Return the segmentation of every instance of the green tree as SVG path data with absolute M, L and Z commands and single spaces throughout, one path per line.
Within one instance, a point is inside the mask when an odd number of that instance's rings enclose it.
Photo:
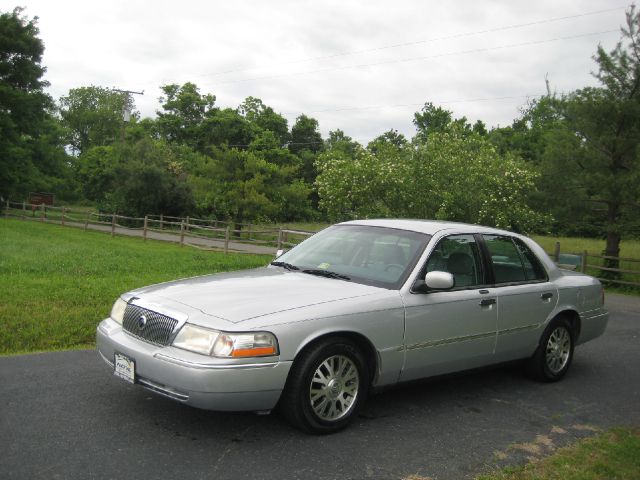
M 392 148 L 401 149 L 409 146 L 409 143 L 404 135 L 393 129 L 388 131 L 377 137 L 368 144 L 367 147 L 371 152 L 376 153 L 381 149 L 390 147 Z
M 217 114 L 218 110 L 215 106 L 216 96 L 209 94 L 200 94 L 198 87 L 194 83 L 187 82 L 181 86 L 176 84 L 171 84 L 162 86 L 163 95 L 160 99 L 162 110 L 157 112 L 157 125 L 160 135 L 169 142 L 187 145 L 200 151 L 204 150 L 207 144 L 206 132 L 207 128 L 206 121 Z
M 524 231 L 539 227 L 547 220 L 527 206 L 527 193 L 533 188 L 537 173 L 514 155 L 500 155 L 485 137 L 454 124 L 443 131 L 431 132 L 426 140 L 415 140 L 412 147 L 398 147 L 389 142 L 374 151 L 360 150 L 353 161 L 341 153 L 327 152 L 318 159 L 319 173 L 316 184 L 320 197 L 320 205 L 332 219 L 341 219 L 379 216 L 388 217 L 430 218 L 478 223 Z
M 415 113 L 413 122 L 420 136 L 424 138 L 431 133 L 446 131 L 452 121 L 452 112 L 435 105 L 427 101 L 420 111 Z
M 292 174 L 296 174 L 302 163 L 299 157 L 291 153 L 288 149 L 281 146 L 280 140 L 275 133 L 269 130 L 264 130 L 259 133 L 256 136 L 248 146 L 248 150 L 259 154 L 267 161 L 282 167 L 288 167 Z
M 248 120 L 251 124 L 255 126 L 260 130 L 265 130 L 273 133 L 279 141 L 279 146 L 284 146 L 289 140 L 288 122 L 283 116 L 277 113 L 270 107 L 265 105 L 260 99 L 253 97 L 247 97 L 241 105 L 237 108 L 238 113 Z
M 407 185 L 405 181 L 410 163 L 408 159 L 382 154 L 375 154 L 359 146 L 353 157 L 346 152 L 340 149 L 325 152 L 318 157 L 317 166 L 319 172 L 315 185 L 319 195 L 319 206 L 332 221 L 337 221 L 361 218 L 403 216 L 403 201 Z
M 104 203 L 109 193 L 114 190 L 117 182 L 117 169 L 120 163 L 120 157 L 118 149 L 113 146 L 101 146 L 88 149 L 77 158 L 77 175 L 82 188 L 83 195 L 86 199 L 100 203 Z
M 359 143 L 355 141 L 349 136 L 344 133 L 345 132 L 339 129 L 329 132 L 328 138 L 325 141 L 325 151 L 333 151 L 340 150 L 352 157 L 354 157 L 357 149 L 360 147 Z
M 95 201 L 101 210 L 133 216 L 143 216 L 151 213 L 155 214 L 182 215 L 190 213 L 195 207 L 191 189 L 187 182 L 184 154 L 189 152 L 173 147 L 162 140 L 154 140 L 145 138 L 138 141 L 90 148 L 78 158 L 78 173 L 85 197 Z
M 307 150 L 315 154 L 321 152 L 324 148 L 324 144 L 320 132 L 318 131 L 319 125 L 317 120 L 303 114 L 297 117 L 295 124 L 291 127 L 291 140 L 289 144 L 289 149 L 292 153 L 297 154 L 304 150 Z
M 579 188 L 575 183 L 576 172 L 572 161 L 568 160 L 573 153 L 574 140 L 558 107 L 559 99 L 551 95 L 531 100 L 521 112 L 521 116 L 513 121 L 511 126 L 494 128 L 486 135 L 501 155 L 514 155 L 522 158 L 532 167 L 542 172 L 536 181 L 536 188 L 530 191 L 528 203 L 535 211 L 549 213 L 554 220 L 549 226 L 551 231 L 559 235 L 596 236 L 602 229 L 602 224 L 594 217 L 593 209 L 583 188 Z
M 626 28 L 622 28 L 621 40 L 612 51 L 606 52 L 600 45 L 594 58 L 599 70 L 594 74 L 603 86 L 583 88 L 563 97 L 556 105 L 565 123 L 565 128 L 557 133 L 549 146 L 549 155 L 556 164 L 564 165 L 565 170 L 572 174 L 569 180 L 574 189 L 585 192 L 591 202 L 601 205 L 606 239 L 605 255 L 619 257 L 622 236 L 638 234 L 640 227 L 637 212 L 640 202 L 640 15 L 632 5 L 626 15 Z M 607 265 L 617 267 L 617 260 L 610 260 Z M 562 143 L 571 145 L 571 149 L 563 147 Z
M 235 110 L 230 108 L 225 108 L 216 112 L 207 119 L 203 125 L 203 132 L 202 137 L 207 148 L 211 146 L 246 149 L 254 138 L 257 132 L 256 128 L 245 118 Z
M 299 176 L 306 184 L 313 185 L 317 177 L 316 162 L 318 158 L 318 154 L 324 150 L 325 146 L 321 135 L 318 129 L 319 125 L 316 119 L 304 115 L 300 115 L 291 129 L 290 142 L 288 146 L 289 150 L 301 159 L 301 166 L 299 172 Z M 311 201 L 314 208 L 317 207 L 318 198 L 314 190 L 311 197 Z
M 59 103 L 59 112 L 61 119 L 61 123 L 67 132 L 67 142 L 75 153 L 79 155 L 92 147 L 111 145 L 115 142 L 123 139 L 125 124 L 123 117 L 123 110 L 133 110 L 134 104 L 132 97 L 124 93 L 107 88 L 96 86 L 72 88 L 67 95 L 60 98 Z
M 213 214 L 217 217 L 231 218 L 235 221 L 235 230 L 240 230 L 243 223 L 262 219 L 269 220 L 291 220 L 295 218 L 302 218 L 309 213 L 308 197 L 310 188 L 298 179 L 294 178 L 295 167 L 278 165 L 265 159 L 261 151 L 252 149 L 246 150 L 212 147 L 210 154 L 207 158 L 203 158 L 198 167 L 193 171 L 190 179 L 195 191 L 205 193 L 206 203 L 198 203 L 204 214 Z
M 557 108 L 557 98 L 549 96 L 531 100 L 521 112 L 520 117 L 514 120 L 510 126 L 494 128 L 488 133 L 488 137 L 497 148 L 501 154 L 508 152 L 515 154 L 528 161 L 538 165 L 542 160 L 547 142 L 547 135 L 561 126 L 563 119 Z
M 534 189 L 539 173 L 513 154 L 500 155 L 489 141 L 479 134 L 469 134 L 467 130 L 454 129 L 448 132 L 431 134 L 427 144 L 419 144 L 413 157 L 412 170 L 414 193 L 408 201 L 412 206 L 413 213 L 420 218 L 432 218 L 477 223 L 524 232 L 541 229 L 549 222 L 549 217 L 532 210 L 528 203 L 529 192 Z
M 482 136 L 484 136 L 488 134 L 487 127 L 486 129 L 486 124 L 482 121 L 481 120 L 477 120 L 473 125 L 472 127 L 472 131 Z
M 16 8 L 10 13 L 0 13 L 0 195 L 14 198 L 31 190 L 52 190 L 65 184 L 56 178 L 64 179 L 68 174 L 66 156 L 57 136 L 60 133 L 52 119 L 53 102 L 43 89 L 49 84 L 42 79 L 46 69 L 41 65 L 45 45 L 38 36 L 37 17 L 30 20 L 22 15 L 22 8 Z
M 424 143 L 432 133 L 443 133 L 448 131 L 454 126 L 459 134 L 467 134 L 476 133 L 483 136 L 486 132 L 486 128 L 480 120 L 473 127 L 469 124 L 466 117 L 454 118 L 452 112 L 435 105 L 430 102 L 426 102 L 421 111 L 415 113 L 413 123 L 417 130 L 415 140 Z
M 194 207 L 194 202 L 191 190 L 185 180 L 164 166 L 136 159 L 117 168 L 118 183 L 115 189 L 109 194 L 107 204 L 103 207 L 108 211 L 113 211 L 132 216 L 141 217 L 151 212 L 159 212 L 166 215 L 183 216 L 193 211 Z

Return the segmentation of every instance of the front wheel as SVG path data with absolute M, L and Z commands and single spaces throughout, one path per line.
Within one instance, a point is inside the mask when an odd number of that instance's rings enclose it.
M 537 350 L 529 360 L 527 366 L 529 373 L 538 380 L 547 382 L 551 382 L 559 380 L 565 375 L 570 366 L 572 360 L 574 349 L 574 337 L 573 330 L 569 321 L 564 318 L 559 318 L 552 321 L 544 332 Z
M 336 432 L 345 427 L 355 417 L 367 394 L 369 379 L 369 372 L 361 351 L 349 339 L 339 338 L 328 338 L 309 348 L 294 363 L 281 400 L 281 411 L 291 424 L 298 428 L 309 432 L 322 434 Z

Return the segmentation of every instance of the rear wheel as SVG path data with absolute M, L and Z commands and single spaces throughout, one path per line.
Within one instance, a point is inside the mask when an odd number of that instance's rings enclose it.
M 282 397 L 280 407 L 283 414 L 292 425 L 305 431 L 322 434 L 336 432 L 347 426 L 355 417 L 367 394 L 369 381 L 369 372 L 361 351 L 350 340 L 343 338 L 328 338 L 309 348 L 294 363 Z
M 570 366 L 572 360 L 574 349 L 574 333 L 570 323 L 566 318 L 560 317 L 552 321 L 544 332 L 537 350 L 529 360 L 527 366 L 528 372 L 535 378 L 540 381 L 551 382 L 559 380 L 565 375 Z

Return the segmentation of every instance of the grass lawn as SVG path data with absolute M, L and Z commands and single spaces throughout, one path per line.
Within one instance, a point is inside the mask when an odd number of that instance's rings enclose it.
M 605 240 L 601 239 L 568 237 L 561 237 L 532 235 L 532 238 L 538 242 L 548 253 L 553 253 L 556 241 L 560 242 L 561 250 L 562 253 L 573 253 L 578 254 L 586 250 L 589 254 L 601 255 L 605 248 Z M 621 243 L 621 257 L 640 259 L 640 241 L 636 240 L 623 240 Z M 640 264 L 637 264 L 637 270 L 640 270 Z
M 605 247 L 605 241 L 591 238 L 559 237 L 533 235 L 532 238 L 538 242 L 548 253 L 553 254 L 556 242 L 560 242 L 560 249 L 561 253 L 581 254 L 582 252 L 587 251 L 589 255 L 602 255 Z M 621 260 L 619 268 L 639 273 L 623 273 L 619 280 L 640 283 L 640 265 L 640 261 L 633 261 Z M 620 246 L 621 250 L 620 257 L 640 260 L 640 241 L 636 240 L 623 240 Z M 621 293 L 640 294 L 640 287 L 636 286 L 624 285 L 603 282 L 607 288 L 609 290 Z M 605 272 L 595 267 L 588 267 L 586 273 L 598 277 L 602 277 Z M 603 266 L 605 260 L 589 256 L 587 259 L 587 265 L 596 265 Z
M 637 480 L 640 476 L 640 429 L 618 428 L 594 437 L 582 440 L 572 446 L 560 449 L 553 455 L 542 460 L 534 462 L 522 467 L 513 467 L 489 474 L 479 476 L 477 480 L 625 480 Z
M 249 268 L 267 264 L 271 257 L 243 254 L 230 254 L 202 251 L 167 243 L 117 236 L 113 238 L 103 233 L 13 219 L 0 219 L 0 354 L 6 354 L 94 346 L 96 324 L 108 315 L 112 304 L 119 294 L 137 287 L 174 279 L 217 272 Z

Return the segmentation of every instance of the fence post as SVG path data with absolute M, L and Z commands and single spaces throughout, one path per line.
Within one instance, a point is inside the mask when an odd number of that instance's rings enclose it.
M 64 207 L 62 207 L 61 224 L 63 227 L 65 224 L 65 214 L 66 208 Z
M 558 241 L 555 242 L 554 255 L 554 262 L 557 263 L 559 262 L 560 250 L 560 242 Z
M 586 249 L 584 252 L 583 250 L 581 261 L 581 272 L 584 273 L 586 272 L 587 262 L 587 257 L 588 255 Z
M 163 215 L 161 212 L 159 222 L 160 224 L 159 229 L 162 230 L 163 228 Z
M 183 246 L 184 244 L 184 233 L 185 225 L 184 220 L 181 220 L 180 231 L 180 245 Z
M 85 218 L 84 231 L 86 231 L 87 230 L 90 216 L 90 212 L 86 212 Z
M 252 234 L 251 230 L 252 224 L 250 223 L 248 223 L 247 230 L 248 236 L 248 240 L 251 241 L 252 239 Z
M 44 203 L 42 203 L 41 206 L 41 219 L 40 217 L 41 222 L 44 222 L 44 220 L 46 217 L 46 207 Z
M 116 216 L 116 215 L 114 212 L 112 216 L 111 233 L 112 238 L 115 234 Z
M 143 235 L 144 240 L 146 243 L 147 237 L 148 220 L 148 216 L 146 214 L 144 218 Z
M 6 219 L 9 215 L 9 213 L 10 203 L 8 199 L 6 200 L 5 211 L 5 217 Z
M 277 250 L 280 250 L 282 245 L 282 236 L 283 232 L 282 231 L 282 227 L 280 227 L 278 231 L 277 246 Z
M 230 228 L 231 227 L 227 226 L 225 232 L 225 236 L 224 251 L 225 255 L 228 254 L 228 250 L 230 233 Z
M 23 219 L 26 219 L 26 203 L 24 200 L 22 203 Z

